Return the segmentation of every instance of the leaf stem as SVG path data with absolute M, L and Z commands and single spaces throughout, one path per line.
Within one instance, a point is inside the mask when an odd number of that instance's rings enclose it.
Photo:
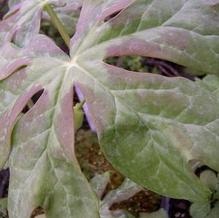
M 57 29 L 59 32 L 65 43 L 69 48 L 70 44 L 70 38 L 67 32 L 65 27 L 60 20 L 50 4 L 46 4 L 44 7 L 45 10 L 49 15 L 53 24 Z
M 85 103 L 85 100 L 82 100 L 82 101 L 78 103 L 73 107 L 78 110 L 82 110 L 83 107 Z
M 84 119 L 84 114 L 82 110 L 83 106 L 85 102 L 85 100 L 82 100 L 84 101 L 78 103 L 73 107 L 74 117 L 74 128 L 75 132 L 81 127 Z

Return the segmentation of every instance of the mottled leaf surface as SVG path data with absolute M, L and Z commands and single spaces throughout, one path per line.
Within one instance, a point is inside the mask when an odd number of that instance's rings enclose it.
M 7 198 L 1 198 L 0 201 L 0 216 L 3 217 L 7 217 Z
M 5 16 L 3 20 L 0 24 L 0 45 L 4 44 L 5 42 L 12 41 L 19 46 L 23 46 L 27 44 L 35 34 L 39 33 L 40 29 L 40 24 L 42 19 L 49 19 L 45 12 L 43 12 L 44 6 L 48 3 L 55 5 L 55 9 L 58 15 L 62 21 L 67 27 L 71 27 L 72 29 L 71 33 L 73 33 L 76 20 L 76 16 L 75 11 L 77 11 L 81 5 L 81 0 L 73 0 L 75 1 L 67 0 L 62 1 L 58 0 L 21 0 L 19 1 L 9 1 L 9 5 L 10 9 L 9 11 Z
M 212 193 L 193 173 L 188 163 L 192 160 L 197 160 L 219 172 L 219 136 L 219 100 L 215 86 L 209 85 L 208 80 L 194 82 L 181 78 L 168 78 L 157 75 L 132 72 L 107 64 L 103 61 L 110 56 L 136 55 L 160 58 L 181 64 L 194 70 L 211 74 L 219 72 L 219 39 L 218 32 L 219 28 L 218 1 L 196 0 L 106 0 L 84 0 L 80 18 L 78 22 L 76 33 L 71 41 L 70 57 L 63 53 L 47 37 L 37 36 L 29 37 L 22 48 L 18 48 L 11 44 L 2 42 L 11 41 L 15 32 L 11 31 L 11 23 L 15 23 L 16 14 L 9 17 L 11 22 L 2 21 L 0 25 L 0 41 L 2 52 L 7 45 L 7 52 L 0 55 L 0 161 L 1 168 L 10 154 L 9 164 L 11 172 L 8 207 L 10 218 L 29 218 L 33 209 L 39 206 L 45 208 L 48 217 L 73 217 L 78 218 L 99 217 L 98 202 L 81 172 L 74 154 L 74 143 L 73 87 L 75 87 L 80 98 L 86 100 L 84 108 L 92 128 L 97 132 L 101 146 L 106 156 L 113 166 L 135 182 L 149 189 L 164 195 L 204 203 L 208 202 Z M 25 114 L 20 114 L 23 108 L 31 97 L 42 89 L 43 93 L 34 106 Z M 38 1 L 28 1 L 32 4 L 36 3 L 36 11 L 32 17 L 38 16 L 39 8 Z M 19 13 L 22 22 L 24 13 Z M 16 37 L 22 36 L 17 31 Z M 118 15 L 112 18 L 118 11 Z M 26 32 L 32 34 L 32 30 Z
M 73 93 L 73 79 L 72 74 L 68 74 L 68 68 L 66 64 L 69 60 L 69 57 L 56 47 L 54 43 L 45 37 L 39 35 L 33 39 L 26 49 L 21 49 L 8 44 L 7 45 L 11 50 L 11 57 L 7 63 L 8 68 L 7 79 L 1 81 L 1 115 L 0 120 L 1 130 L 0 134 L 1 138 L 1 166 L 3 166 L 10 151 L 10 143 L 13 147 L 9 160 L 10 174 L 10 184 L 8 202 L 9 217 L 16 217 L 29 218 L 33 210 L 41 205 L 46 211 L 47 217 L 81 217 L 87 218 L 90 215 L 98 218 L 98 202 L 82 172 L 81 172 L 77 161 L 74 152 Z M 28 113 L 18 116 L 30 98 L 40 90 L 43 90 L 43 94 L 34 106 Z M 25 65 L 20 57 L 23 53 L 23 57 L 31 59 L 25 68 L 20 68 Z M 2 66 L 5 66 L 4 58 L 1 56 L 3 60 Z M 13 127 L 14 131 L 11 138 L 11 134 Z M 3 72 L 2 78 L 6 77 Z M 27 48 L 29 56 L 26 53 Z M 16 67 L 14 63 L 16 60 Z
M 213 195 L 210 203 L 193 203 L 190 208 L 190 213 L 193 218 L 217 218 L 219 213 L 219 178 L 217 175 L 217 181 L 216 186 L 214 191 L 214 195 Z
M 192 216 L 192 217 L 197 218 L 217 218 L 219 213 L 219 206 L 218 201 L 215 205 L 214 203 L 214 207 L 212 210 L 211 205 L 207 204 L 195 203 L 191 206 L 190 211 L 190 212 Z
M 116 1 L 124 4 L 124 9 L 114 18 L 102 23 L 109 14 L 109 7 L 112 13 L 116 12 L 112 2 L 108 1 L 108 11 L 104 10 L 104 4 L 99 1 L 85 1 L 78 25 L 78 30 L 72 41 L 71 55 L 74 56 L 72 63 L 72 68 L 77 67 L 80 73 L 79 93 L 85 97 L 87 102 L 87 115 L 91 121 L 91 125 L 95 128 L 98 133 L 103 150 L 110 161 L 123 173 L 142 185 L 162 194 L 177 198 L 183 198 L 195 201 L 207 201 L 210 195 L 209 190 L 203 186 L 192 172 L 188 164 L 190 160 L 196 159 L 216 170 L 219 168 L 218 157 L 218 138 L 217 134 L 218 124 L 218 99 L 212 92 L 201 85 L 181 78 L 172 79 L 153 75 L 130 72 L 104 63 L 104 59 L 109 56 L 132 55 L 138 55 L 162 58 L 211 73 L 218 72 L 218 56 L 216 51 L 218 43 L 217 26 L 215 22 L 219 17 L 215 14 L 217 4 L 205 1 L 171 1 Z M 98 15 L 89 23 L 89 10 Z M 216 26 L 211 28 L 210 17 L 212 18 Z M 188 21 L 182 13 L 188 15 Z M 195 20 L 194 25 L 189 20 Z M 204 46 L 205 50 L 198 50 Z M 210 64 L 203 65 L 203 61 Z M 208 60 L 210 54 L 214 55 Z M 200 22 L 201 17 L 204 22 Z M 202 54 L 204 58 L 202 62 Z
M 111 4 L 113 10 L 113 4 L 131 4 L 127 9 L 122 11 L 119 15 L 104 24 L 97 27 L 93 27 L 86 39 L 91 43 L 84 43 L 80 50 L 88 50 L 87 53 L 99 54 L 103 55 L 102 50 L 105 50 L 104 55 L 116 56 L 121 55 L 138 55 L 154 57 L 172 61 L 190 68 L 196 72 L 200 73 L 204 72 L 209 73 L 219 73 L 219 65 L 218 61 L 219 57 L 219 10 L 218 1 L 198 0 L 143 0 L 133 1 L 135 0 L 113 1 L 108 1 L 102 1 L 108 6 L 97 7 L 96 5 L 100 1 L 86 1 L 86 6 L 82 13 L 81 21 L 79 21 L 79 29 L 84 31 L 84 27 L 95 21 L 94 18 L 90 21 L 90 17 L 95 17 L 91 14 L 96 14 L 96 20 L 101 20 L 104 16 L 109 14 L 109 5 Z M 94 50 L 93 48 L 94 38 L 96 46 Z M 98 11 L 102 9 L 102 14 Z

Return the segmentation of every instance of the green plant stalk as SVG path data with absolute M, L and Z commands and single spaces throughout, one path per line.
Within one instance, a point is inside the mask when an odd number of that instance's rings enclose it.
M 74 124 L 75 132 L 82 126 L 84 118 L 84 113 L 82 109 L 85 102 L 85 100 L 82 100 L 84 101 L 78 103 L 73 107 L 74 115 Z
M 56 13 L 53 9 L 50 4 L 46 4 L 44 7 L 45 10 L 49 15 L 53 24 L 57 29 L 59 32 L 65 43 L 69 48 L 70 45 L 70 38 L 67 32 L 65 27 L 62 23 L 58 17 Z

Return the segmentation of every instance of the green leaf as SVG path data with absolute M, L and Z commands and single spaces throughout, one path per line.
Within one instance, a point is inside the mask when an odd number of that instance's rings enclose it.
M 214 172 L 211 170 L 206 170 L 200 174 L 200 179 L 203 183 L 204 184 L 211 190 L 214 191 L 218 182 L 217 180 L 217 176 L 216 176 L 215 172 Z
M 219 177 L 217 177 L 217 184 L 215 188 L 214 193 L 212 196 L 211 202 L 203 203 L 193 203 L 190 208 L 190 212 L 193 218 L 217 218 L 219 213 Z M 209 177 L 209 179 L 212 179 L 212 175 L 208 175 Z M 213 180 L 215 180 L 214 178 Z
M 213 73 L 218 71 L 218 59 L 216 52 L 212 52 L 212 48 L 217 50 L 218 35 L 209 23 L 216 9 L 211 3 L 192 1 L 135 1 L 126 9 L 125 9 L 116 17 L 103 24 L 98 24 L 107 13 L 103 10 L 101 15 L 101 7 L 97 7 L 97 2 L 87 1 L 84 7 L 86 12 L 86 7 L 94 13 L 90 15 L 83 13 L 79 21 L 79 29 L 72 41 L 73 47 L 70 54 L 75 57 L 72 62 L 72 68 L 78 68 L 81 76 L 79 88 L 86 99 L 88 107 L 87 114 L 98 133 L 103 150 L 108 158 L 116 168 L 136 182 L 147 187 L 152 190 L 171 197 L 188 199 L 194 201 L 208 201 L 211 193 L 192 172 L 188 165 L 189 160 L 196 159 L 218 171 L 219 170 L 217 138 L 218 122 L 218 99 L 209 91 L 199 85 L 182 78 L 170 79 L 159 76 L 129 72 L 102 62 L 104 58 L 111 56 L 132 55 L 142 55 L 162 58 L 191 67 Z M 189 19 L 184 21 L 185 15 L 189 17 L 196 16 L 196 23 L 189 27 Z M 85 23 L 95 13 L 99 15 L 89 23 Z M 197 13 L 188 14 L 188 11 L 194 11 L 198 4 L 198 9 Z M 182 27 L 180 22 L 188 24 L 188 27 Z M 200 16 L 205 20 L 204 24 L 200 23 Z M 203 66 L 203 57 L 205 57 L 206 66 Z M 205 33 L 213 35 L 207 38 Z M 96 25 L 91 23 L 96 19 Z M 127 19 L 132 16 L 135 19 Z M 205 18 L 201 16 L 206 13 Z
M 193 218 L 217 218 L 219 213 L 219 203 L 217 202 L 214 207 L 212 210 L 211 207 L 209 204 L 194 203 L 194 205 L 193 203 L 190 209 L 190 212 Z
M 91 43 L 83 43 L 80 50 L 88 50 L 84 56 L 102 55 L 110 56 L 131 55 L 138 55 L 158 58 L 168 60 L 184 66 L 188 67 L 196 73 L 202 74 L 205 73 L 211 73 L 218 74 L 219 70 L 218 54 L 219 52 L 219 12 L 218 1 L 182 0 L 133 0 L 128 2 L 133 2 L 127 9 L 122 11 L 119 15 L 100 26 L 94 27 L 86 38 Z M 87 0 L 87 5 L 91 5 L 95 8 L 89 10 L 93 12 L 85 15 L 88 20 L 90 19 L 89 23 L 93 23 L 95 11 L 99 14 L 100 9 L 95 6 L 99 1 L 91 1 Z M 95 41 L 95 49 L 91 48 Z M 83 23 L 84 27 L 89 25 Z M 108 12 L 103 10 L 103 14 Z M 105 50 L 104 55 L 103 50 Z
M 1 137 L 9 140 L 11 132 L 16 121 L 11 143 L 5 144 L 5 140 L 1 141 L 1 148 L 4 148 L 1 154 L 1 161 L 3 166 L 10 151 L 9 145 L 12 144 L 13 149 L 10 155 L 9 165 L 10 169 L 10 186 L 8 200 L 9 217 L 16 217 L 29 218 L 33 210 L 40 206 L 45 209 L 47 218 L 52 217 L 86 217 L 90 216 L 98 218 L 98 202 L 89 185 L 86 179 L 80 170 L 78 163 L 75 156 L 74 149 L 73 95 L 72 79 L 71 74 L 66 73 L 68 68 L 65 65 L 69 59 L 50 41 L 46 37 L 40 36 L 33 39 L 34 44 L 29 45 L 32 50 L 28 50 L 31 55 L 35 57 L 31 65 L 20 70 L 19 64 L 23 64 L 20 58 L 16 63 L 12 58 L 14 54 L 18 54 L 25 53 L 25 49 L 12 48 L 7 55 L 11 55 L 10 61 L 17 71 L 14 72 L 14 68 L 9 68 L 8 78 L 0 82 L 1 90 Z M 18 119 L 18 115 L 33 94 L 43 89 L 43 93 L 38 101 L 28 113 L 21 115 Z M 22 52 L 12 53 L 17 50 Z M 44 59 L 48 60 L 45 62 L 41 61 Z
M 120 0 L 116 1 L 85 0 L 75 34 L 71 41 L 70 57 L 63 53 L 48 39 L 38 34 L 24 39 L 24 47 L 19 49 L 5 42 L 12 39 L 11 25 L 16 17 L 12 16 L 8 21 L 3 20 L 0 26 L 0 42 L 3 46 L 0 58 L 0 167 L 4 165 L 10 155 L 9 165 L 11 173 L 8 206 L 10 218 L 29 218 L 32 211 L 39 206 L 45 208 L 47 217 L 99 218 L 98 202 L 88 183 L 80 170 L 74 151 L 73 87 L 77 89 L 78 96 L 86 101 L 84 109 L 91 126 L 97 131 L 101 146 L 105 154 L 114 167 L 137 183 L 151 190 L 170 197 L 187 199 L 196 202 L 208 203 L 212 193 L 193 173 L 188 164 L 190 160 L 197 160 L 219 172 L 218 146 L 219 114 L 219 100 L 212 90 L 199 82 L 194 82 L 181 78 L 168 78 L 156 75 L 131 72 L 105 63 L 105 58 L 113 56 L 132 55 L 148 56 L 169 60 L 201 72 L 219 73 L 218 48 L 219 44 L 218 27 L 218 3 L 214 1 L 182 0 Z M 44 91 L 35 105 L 25 114 L 20 113 L 31 97 L 40 91 Z M 21 12 L 19 21 L 28 20 L 34 14 Z M 122 11 L 112 19 L 108 18 L 120 10 Z M 16 37 L 22 37 L 18 30 Z M 39 6 L 36 2 L 37 11 Z
M 7 203 L 8 199 L 6 198 L 0 198 L 0 217 L 2 218 L 6 218 L 7 216 Z
M 82 0 L 73 0 L 75 1 L 67 0 L 63 1 L 63 0 L 61 2 L 62 7 L 55 7 L 54 9 L 57 14 L 59 18 L 62 22 L 66 28 L 67 31 L 70 36 L 71 36 L 74 34 L 76 27 L 77 22 L 80 14 L 80 8 L 82 5 Z
M 204 218 L 208 217 L 208 215 L 210 211 L 210 206 L 209 204 L 195 203 L 191 206 L 190 211 L 190 212 L 194 218 L 196 217 L 199 218 Z
M 197 80 L 197 84 L 198 83 L 205 88 L 212 92 L 212 94 L 213 94 L 217 97 L 219 97 L 219 77 L 214 75 L 208 75 L 202 80 Z
M 107 186 L 110 181 L 110 174 L 109 172 L 105 172 L 104 174 L 97 175 L 92 178 L 90 182 L 92 188 L 100 199 L 101 199 L 101 198 L 104 193 L 104 190 L 105 192 Z

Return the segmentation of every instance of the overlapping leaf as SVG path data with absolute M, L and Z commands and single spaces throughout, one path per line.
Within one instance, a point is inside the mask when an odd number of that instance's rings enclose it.
M 1 23 L 0 28 L 0 45 L 4 44 L 5 42 L 12 41 L 18 45 L 23 46 L 27 44 L 35 34 L 39 33 L 41 20 L 42 18 L 47 19 L 49 18 L 43 13 L 43 9 L 46 3 L 50 3 L 56 5 L 55 9 L 62 21 L 67 27 L 72 29 L 71 33 L 73 33 L 76 19 L 73 15 L 78 10 L 81 5 L 81 0 L 76 0 L 72 1 L 68 0 L 63 1 L 57 0 L 24 0 L 20 1 L 9 1 L 9 5 L 10 9 Z
M 114 166 L 137 183 L 164 195 L 199 202 L 207 202 L 210 198 L 211 193 L 192 172 L 188 164 L 190 160 L 196 159 L 218 171 L 219 167 L 218 153 L 219 101 L 213 90 L 199 82 L 193 82 L 180 78 L 169 79 L 161 76 L 131 72 L 104 63 L 104 59 L 111 56 L 136 55 L 155 57 L 167 59 L 198 71 L 213 73 L 219 73 L 218 1 L 200 0 L 119 0 L 115 1 L 85 0 L 83 6 L 76 33 L 71 42 L 71 54 L 70 58 L 59 51 L 48 39 L 36 38 L 30 43 L 28 39 L 24 49 L 10 48 L 17 51 L 1 56 L 0 109 L 0 134 L 1 166 L 3 166 L 9 154 L 11 143 L 13 147 L 10 160 L 11 177 L 9 195 L 9 209 L 11 217 L 27 218 L 35 207 L 40 206 L 45 208 L 48 217 L 98 217 L 97 202 L 81 173 L 74 154 L 74 137 L 72 104 L 73 86 L 77 89 L 79 96 L 86 100 L 85 108 L 86 114 L 93 128 L 97 131 L 103 151 Z M 43 89 L 43 94 L 31 110 L 23 116 L 18 116 L 30 97 L 39 91 Z M 0 32 L 6 38 L 14 35 L 6 28 L 7 34 Z M 122 10 L 115 18 L 108 20 L 110 15 Z M 10 142 L 13 127 L 12 141 Z
M 138 185 L 130 180 L 126 178 L 125 179 L 121 185 L 115 189 L 109 192 L 104 196 L 107 186 L 110 181 L 110 174 L 107 172 L 101 175 L 96 175 L 91 181 L 91 185 L 93 189 L 94 190 L 101 201 L 100 206 L 100 217 L 103 218 L 133 218 L 133 215 L 123 210 L 110 210 L 113 204 L 118 203 L 119 203 L 128 199 L 133 196 L 137 193 L 144 189 Z
M 198 73 L 218 73 L 219 69 L 218 59 L 219 47 L 218 43 L 219 39 L 219 30 L 218 1 L 198 0 L 176 0 L 178 1 L 168 0 L 163 1 L 157 0 L 141 0 L 137 1 L 126 0 L 122 1 L 105 1 L 119 4 L 126 3 L 132 4 L 127 9 L 121 12 L 119 16 L 104 24 L 91 30 L 86 42 L 89 40 L 91 43 L 84 43 L 79 50 L 86 50 L 93 46 L 94 43 L 92 39 L 95 39 L 95 44 L 99 45 L 87 52 L 88 55 L 99 53 L 101 57 L 100 50 L 105 50 L 104 55 L 108 55 L 112 56 L 138 54 L 138 55 L 154 57 L 172 61 L 190 68 Z M 109 9 L 102 9 L 102 15 L 99 11 L 101 7 L 98 8 L 95 3 L 99 1 L 86 1 L 86 6 L 82 12 L 82 16 L 79 22 L 79 29 L 83 29 L 95 20 L 101 20 L 103 15 L 109 15 Z M 93 14 L 97 14 L 97 17 L 88 22 Z M 92 11 L 92 13 L 86 13 Z

